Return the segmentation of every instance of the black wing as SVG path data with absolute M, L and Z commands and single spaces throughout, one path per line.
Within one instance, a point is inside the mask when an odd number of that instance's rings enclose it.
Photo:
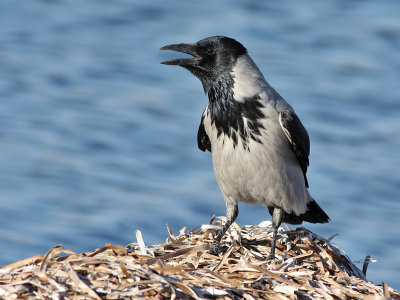
M 205 130 L 204 123 L 203 124 L 204 116 L 204 112 L 203 114 L 200 125 L 198 131 L 197 139 L 198 143 L 198 147 L 201 151 L 205 152 L 207 149 L 210 153 L 211 151 L 211 143 L 209 138 Z
M 283 111 L 279 113 L 279 121 L 282 128 L 289 142 L 289 143 L 297 158 L 303 171 L 304 176 L 305 180 L 305 184 L 308 188 L 308 183 L 306 175 L 307 169 L 309 165 L 310 143 L 308 133 L 295 113 L 291 111 Z

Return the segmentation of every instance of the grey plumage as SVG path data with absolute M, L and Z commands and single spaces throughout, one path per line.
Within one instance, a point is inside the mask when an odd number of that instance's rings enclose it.
M 310 145 L 308 133 L 293 109 L 266 81 L 260 71 L 241 44 L 233 39 L 221 36 L 215 36 L 198 41 L 194 44 L 177 44 L 165 46 L 160 50 L 172 50 L 190 54 L 194 58 L 176 59 L 163 62 L 163 64 L 182 66 L 199 78 L 209 99 L 209 103 L 203 113 L 198 132 L 198 145 L 200 150 L 211 152 L 215 176 L 225 200 L 227 209 L 227 222 L 215 238 L 212 250 L 218 252 L 220 240 L 238 214 L 238 201 L 267 206 L 272 218 L 274 232 L 270 258 L 274 257 L 277 230 L 282 221 L 293 224 L 300 224 L 304 221 L 315 223 L 326 223 L 330 219 L 308 192 L 308 181 L 306 175 L 309 162 Z

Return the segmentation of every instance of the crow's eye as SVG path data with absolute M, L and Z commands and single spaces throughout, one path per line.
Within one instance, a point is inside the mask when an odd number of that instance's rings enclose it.
M 213 55 L 215 53 L 215 49 L 211 47 L 208 47 L 206 50 L 206 54 L 209 55 Z

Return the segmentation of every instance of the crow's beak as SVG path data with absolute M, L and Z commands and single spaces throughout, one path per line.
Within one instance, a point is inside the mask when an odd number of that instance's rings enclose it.
M 196 45 L 194 44 L 186 44 L 180 43 L 182 44 L 173 44 L 165 46 L 159 49 L 160 50 L 168 50 L 180 52 L 188 54 L 193 56 L 193 58 L 188 58 L 174 59 L 161 62 L 161 64 L 169 65 L 190 66 L 197 66 L 201 60 L 202 58 L 196 54 Z

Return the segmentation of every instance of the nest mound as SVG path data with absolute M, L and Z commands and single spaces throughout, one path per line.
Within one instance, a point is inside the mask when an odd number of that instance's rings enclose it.
M 218 224 L 209 224 L 199 229 L 187 231 L 184 227 L 176 237 L 167 226 L 169 236 L 164 244 L 148 246 L 144 244 L 140 231 L 137 231 L 137 242 L 126 246 L 108 245 L 94 251 L 79 254 L 59 246 L 52 248 L 43 256 L 37 256 L 21 260 L 0 268 L 0 299 L 128 299 L 132 298 L 183 299 L 354 299 L 400 298 L 400 294 L 384 283 L 380 286 L 366 281 L 364 275 L 348 258 L 340 249 L 329 241 L 301 227 L 294 231 L 281 229 L 276 251 L 277 260 L 266 260 L 270 250 L 271 228 L 263 226 L 247 226 L 240 228 L 234 223 L 222 243 L 224 253 L 217 257 L 207 252 Z

